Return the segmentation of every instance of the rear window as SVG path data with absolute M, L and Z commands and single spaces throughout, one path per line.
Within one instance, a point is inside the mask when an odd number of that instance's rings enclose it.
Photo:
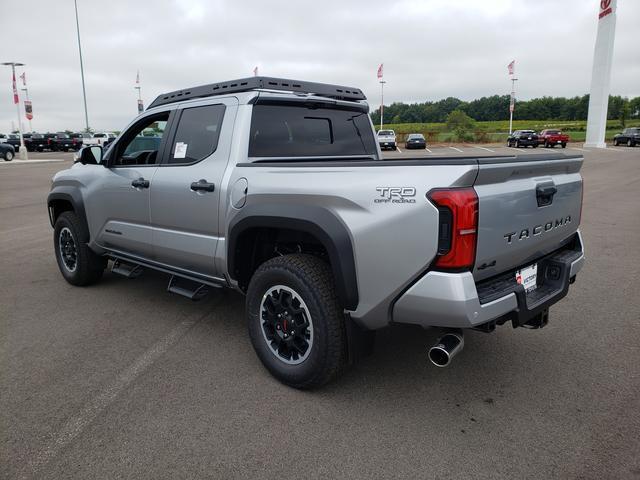
M 324 108 L 309 108 L 302 106 L 276 105 L 258 105 L 253 106 L 249 152 L 249 157 L 289 157 L 312 156 L 351 156 L 372 155 L 378 152 L 368 116 L 365 112 Z
M 94 133 L 94 138 L 105 138 L 106 136 L 106 134 L 102 133 L 96 133 L 95 135 Z
M 392 136 L 394 135 L 394 131 L 392 130 L 380 130 L 378 133 L 378 135 L 385 136 Z
M 558 130 L 547 130 L 546 132 L 547 134 L 556 135 L 562 133 Z

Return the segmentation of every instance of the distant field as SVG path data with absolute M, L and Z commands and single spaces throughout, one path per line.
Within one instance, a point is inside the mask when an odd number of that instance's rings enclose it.
M 423 133 L 429 142 L 455 142 L 452 132 L 448 131 L 445 123 L 407 123 L 405 124 L 385 124 L 384 128 L 393 129 L 398 136 L 398 141 L 404 141 L 407 134 L 412 133 Z M 544 121 L 536 120 L 529 121 L 525 120 L 513 120 L 513 129 L 531 129 L 537 131 L 548 128 L 557 128 L 570 135 L 571 140 L 581 142 L 585 140 L 586 132 L 586 121 L 558 121 L 548 120 Z M 506 141 L 508 135 L 509 121 L 496 121 L 476 122 L 475 141 L 489 143 Z M 619 120 L 608 120 L 607 125 L 606 139 L 611 140 L 613 136 L 621 131 L 622 127 Z M 640 122 L 637 120 L 627 122 L 627 126 L 640 126 Z M 376 124 L 376 130 L 379 130 L 380 126 Z

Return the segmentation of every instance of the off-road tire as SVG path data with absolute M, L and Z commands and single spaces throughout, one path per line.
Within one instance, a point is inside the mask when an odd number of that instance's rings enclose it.
M 627 146 L 630 147 L 634 147 L 634 143 L 630 138 L 627 142 Z
M 6 152 L 5 150 L 3 157 L 5 161 L 12 161 L 14 157 L 14 153 L 12 151 L 8 150 Z
M 107 259 L 96 254 L 88 247 L 89 236 L 89 232 L 85 223 L 79 219 L 74 212 L 67 211 L 60 214 L 55 223 L 54 232 L 54 253 L 60 270 L 62 275 L 68 283 L 77 286 L 86 286 L 97 282 L 102 276 L 107 264 Z M 60 248 L 60 232 L 65 228 L 69 230 L 75 244 L 77 259 L 77 264 L 73 272 L 65 265 Z
M 345 325 L 343 310 L 338 301 L 331 269 L 327 263 L 316 257 L 304 254 L 291 254 L 270 259 L 260 266 L 251 279 L 246 298 L 246 306 L 249 334 L 256 353 L 268 371 L 282 383 L 298 389 L 310 389 L 319 387 L 338 377 L 345 368 L 347 357 L 347 347 Z M 275 355 L 264 336 L 260 310 L 263 298 L 267 291 L 279 284 L 293 289 L 304 301 L 311 317 L 313 330 L 313 342 L 310 346 L 311 350 L 305 360 L 295 365 L 287 364 Z
M 563 149 L 566 148 L 567 144 L 564 142 L 560 144 L 562 145 L 561 146 Z

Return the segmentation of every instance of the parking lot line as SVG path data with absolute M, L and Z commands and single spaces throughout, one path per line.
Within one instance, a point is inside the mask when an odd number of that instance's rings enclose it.
M 26 465 L 27 469 L 20 478 L 34 476 L 55 457 L 63 449 L 87 428 L 98 416 L 104 410 L 113 402 L 120 393 L 155 362 L 172 346 L 176 343 L 194 326 L 208 315 L 208 313 L 198 318 L 183 321 L 140 356 L 116 378 L 114 382 L 87 403 L 77 415 L 69 419 L 59 432 L 55 434 L 51 442 L 31 461 Z
M 634 149 L 634 147 L 618 147 L 613 146 L 605 148 L 607 151 L 624 152 L 629 153 L 633 153 Z M 594 151 L 598 149 L 595 149 L 595 148 L 590 150 L 590 151 Z
M 581 148 L 575 147 L 569 147 L 569 149 L 585 152 L 589 151 L 589 150 Z
M 43 159 L 25 160 L 15 159 L 11 161 L 0 161 L 0 165 L 23 164 L 30 164 L 45 163 L 64 162 L 64 159 Z
M 455 147 L 449 147 L 449 148 L 457 151 L 462 153 L 463 152 L 462 150 Z
M 396 147 L 397 151 L 400 153 L 402 153 L 402 149 L 401 151 L 399 147 Z
M 432 153 L 432 151 L 430 149 L 425 147 L 425 150 L 430 153 Z
M 495 153 L 494 152 L 496 151 L 485 147 L 477 146 L 474 147 L 480 149 L 491 152 Z

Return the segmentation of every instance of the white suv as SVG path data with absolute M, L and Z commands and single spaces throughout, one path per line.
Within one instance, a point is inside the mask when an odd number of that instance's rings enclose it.
M 392 130 L 379 130 L 378 133 L 378 142 L 381 149 L 390 149 L 395 150 L 397 149 L 396 142 L 396 133 Z

